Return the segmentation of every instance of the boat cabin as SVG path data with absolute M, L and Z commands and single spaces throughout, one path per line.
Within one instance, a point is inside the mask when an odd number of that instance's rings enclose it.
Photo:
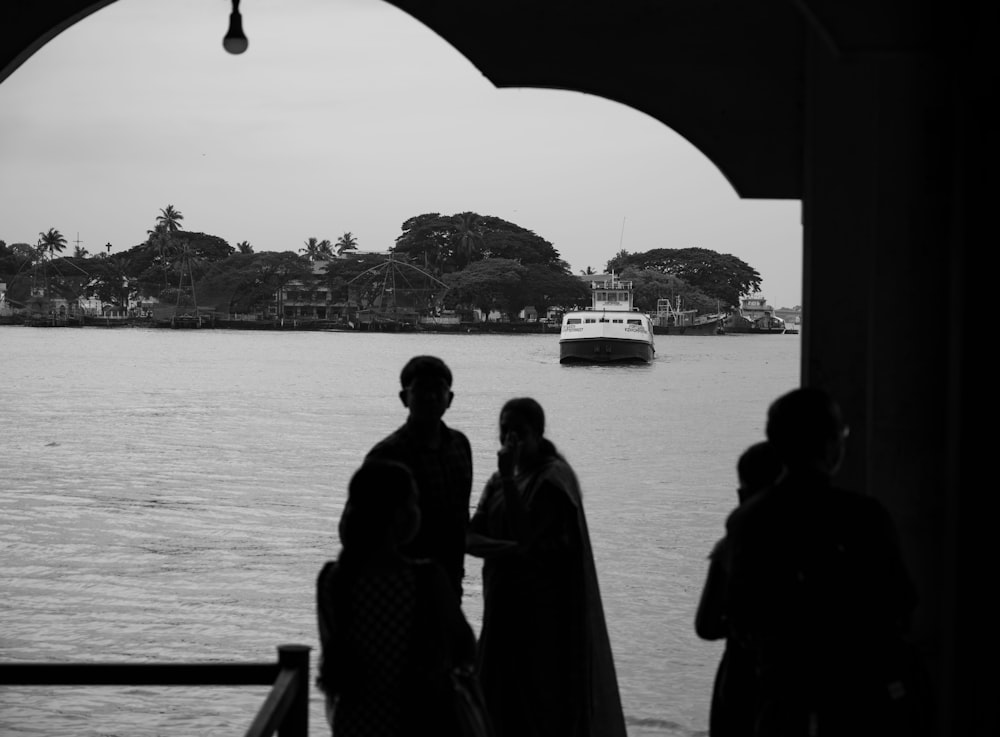
M 764 317 L 770 318 L 774 313 L 774 308 L 766 302 L 765 298 L 757 296 L 755 297 L 744 298 L 741 303 L 741 314 L 749 319 L 754 320 Z
M 784 329 L 784 320 L 774 314 L 774 308 L 766 302 L 765 298 L 758 296 L 742 299 L 739 316 L 748 321 L 752 328 L 757 329 L 771 331 Z
M 597 311 L 633 311 L 633 283 L 629 281 L 622 281 L 617 277 L 613 275 L 607 279 L 591 281 L 592 305 L 591 309 Z

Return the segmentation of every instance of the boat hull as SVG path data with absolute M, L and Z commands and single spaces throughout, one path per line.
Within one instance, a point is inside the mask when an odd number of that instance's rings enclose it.
M 750 325 L 740 324 L 725 327 L 725 332 L 736 334 L 783 334 L 789 331 L 784 326 L 767 327 L 758 327 Z
M 726 332 L 723 318 L 719 318 L 713 320 L 687 325 L 671 325 L 653 324 L 653 330 L 654 334 L 659 335 L 720 335 Z
M 646 341 L 640 341 L 603 337 L 595 338 L 564 339 L 560 341 L 560 363 L 650 363 L 654 357 L 653 345 Z

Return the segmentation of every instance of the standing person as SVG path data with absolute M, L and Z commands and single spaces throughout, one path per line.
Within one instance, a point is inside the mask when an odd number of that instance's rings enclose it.
M 725 639 L 725 646 L 718 667 L 713 689 L 709 719 L 709 734 L 713 737 L 746 737 L 753 734 L 754 710 L 755 669 L 752 653 L 741 646 L 731 634 L 725 598 L 727 591 L 727 541 L 724 536 L 716 544 L 709 556 L 709 568 L 695 618 L 695 629 L 698 636 L 706 640 Z M 766 442 L 759 442 L 747 448 L 737 461 L 738 488 L 737 497 L 740 504 L 744 503 L 754 495 L 773 485 L 783 471 L 783 466 L 772 446 Z
M 442 566 L 457 597 L 461 600 L 464 572 L 465 538 L 468 525 L 472 480 L 472 456 L 469 441 L 464 434 L 447 426 L 442 419 L 453 399 L 451 371 L 439 357 L 420 355 L 409 360 L 401 371 L 399 398 L 408 410 L 407 421 L 399 428 L 368 451 L 367 459 L 385 459 L 401 462 L 411 470 L 418 487 L 422 522 L 416 537 L 400 549 L 406 556 L 433 559 Z
M 365 463 L 353 476 L 339 526 L 342 549 L 336 561 L 326 562 L 317 579 L 317 610 L 321 649 L 318 684 L 325 694 L 327 718 L 335 737 L 395 737 L 431 735 L 458 737 L 448 673 L 454 668 L 474 668 L 475 640 L 442 568 L 432 561 L 414 561 L 402 555 L 401 548 L 415 536 L 421 520 L 416 488 L 409 470 L 400 463 L 374 461 Z
M 907 693 L 897 659 L 908 619 L 915 604 L 915 592 L 901 560 L 891 519 L 880 503 L 872 497 L 836 487 L 831 481 L 843 458 L 848 429 L 835 402 L 822 390 L 802 387 L 780 397 L 769 407 L 766 435 L 787 469 L 779 482 L 735 509 L 727 521 L 728 612 L 733 635 L 753 653 L 757 679 L 754 735 L 761 737 L 825 737 L 912 734 L 913 724 L 902 725 L 898 719 L 914 695 Z
M 531 398 L 510 399 L 501 410 L 498 468 L 487 483 L 470 525 L 468 553 L 484 558 L 483 579 L 485 601 L 478 662 L 480 678 L 497 737 L 622 737 L 626 734 L 616 676 L 578 482 L 570 466 L 544 435 L 545 419 L 542 407 Z

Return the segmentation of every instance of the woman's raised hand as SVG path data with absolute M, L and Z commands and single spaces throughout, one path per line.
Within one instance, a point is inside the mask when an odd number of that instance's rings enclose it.
M 508 432 L 505 438 L 503 444 L 497 454 L 498 460 L 498 470 L 501 477 L 510 478 L 514 475 L 520 453 L 520 447 L 518 435 L 514 432 Z

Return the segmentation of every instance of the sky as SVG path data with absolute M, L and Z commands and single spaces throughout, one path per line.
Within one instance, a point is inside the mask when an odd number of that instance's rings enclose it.
M 761 295 L 778 308 L 801 304 L 801 212 L 799 200 L 741 200 L 713 163 L 663 123 L 619 103 L 573 91 L 495 88 L 470 62 L 418 21 L 382 0 L 246 0 L 239 6 L 250 48 L 239 57 L 226 53 L 221 42 L 228 26 L 229 0 L 118 0 L 58 35 L 0 84 L 0 241 L 33 243 L 51 227 L 92 253 L 124 251 L 144 241 L 161 210 L 171 204 L 184 215 L 183 228 L 219 236 L 232 245 L 248 240 L 256 250 L 299 251 L 309 237 L 333 241 L 349 230 L 363 251 L 385 251 L 393 245 L 404 221 L 419 214 L 473 211 L 506 219 L 551 241 L 574 271 L 599 270 L 620 250 L 701 247 L 736 256 L 761 273 Z

